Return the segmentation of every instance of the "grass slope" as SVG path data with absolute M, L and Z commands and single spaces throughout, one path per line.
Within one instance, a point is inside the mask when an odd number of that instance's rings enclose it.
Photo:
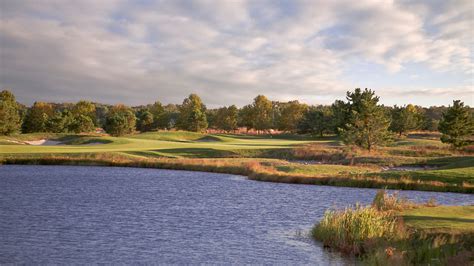
M 195 169 L 194 163 L 188 163 L 193 159 L 197 160 L 215 158 L 226 164 L 232 164 L 244 168 L 238 173 L 246 174 L 251 173 L 251 178 L 256 180 L 293 183 L 370 187 L 387 187 L 391 188 L 462 192 L 469 193 L 474 192 L 474 157 L 454 153 L 438 140 L 419 138 L 406 138 L 371 153 L 346 147 L 333 137 L 315 139 L 308 136 L 282 135 L 275 136 L 269 135 L 202 134 L 193 132 L 175 131 L 161 131 L 118 137 L 95 135 L 75 135 L 44 133 L 28 134 L 0 137 L 0 160 L 10 163 L 28 163 L 26 162 L 45 163 L 58 162 L 65 163 L 69 160 L 82 160 L 83 165 L 97 157 L 106 165 L 120 164 L 121 159 L 129 165 L 138 165 L 146 161 L 162 167 L 169 166 L 168 162 L 164 164 L 155 160 L 168 158 L 186 159 L 186 167 Z M 383 165 L 419 164 L 435 166 L 437 169 L 412 171 L 383 171 Z M 12 141 L 40 140 L 47 139 L 61 141 L 63 145 L 49 146 L 37 146 L 13 143 Z M 245 158 L 253 158 L 253 166 L 243 166 L 239 163 Z M 212 171 L 216 168 L 213 162 L 208 165 L 204 165 L 202 169 Z M 262 158 L 282 159 L 269 162 Z M 173 168 L 184 161 L 175 161 Z M 120 159 L 115 158 L 118 153 Z
M 423 230 L 442 231 L 450 231 L 454 230 L 464 232 L 474 232 L 474 206 L 439 206 L 435 207 L 429 207 L 412 209 L 403 211 L 401 214 L 407 226 L 414 228 Z

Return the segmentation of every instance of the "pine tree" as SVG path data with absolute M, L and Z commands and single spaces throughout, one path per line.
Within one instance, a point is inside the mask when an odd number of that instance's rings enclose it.
M 374 147 L 385 144 L 390 138 L 388 128 L 390 124 L 390 120 L 382 106 L 378 105 L 379 99 L 372 90 L 365 89 L 363 92 L 358 88 L 353 92 L 347 92 L 348 103 L 351 111 L 349 117 L 349 121 L 345 129 L 340 130 L 343 141 L 347 144 L 353 144 L 366 149 L 370 152 Z
M 450 106 L 447 110 L 443 115 L 441 120 L 439 124 L 439 130 L 442 134 L 441 139 L 442 142 L 451 144 L 455 148 L 459 148 L 470 144 L 474 142 L 474 119 L 469 107 L 464 105 L 464 103 L 459 100 L 453 101 L 453 106 Z

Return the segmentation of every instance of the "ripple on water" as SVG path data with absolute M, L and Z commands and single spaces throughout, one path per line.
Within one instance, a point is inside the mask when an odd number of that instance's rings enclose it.
M 369 204 L 377 191 L 369 189 L 283 184 L 251 181 L 241 176 L 210 173 L 131 168 L 54 166 L 0 166 L 0 259 L 0 263 L 53 263 L 58 264 L 102 262 L 114 263 L 121 262 L 203 263 L 328 264 L 352 264 L 350 260 L 343 258 L 336 252 L 329 252 L 309 237 L 309 232 L 313 224 L 320 219 L 327 208 L 348 206 L 357 202 Z M 401 191 L 401 195 L 416 201 L 425 201 L 433 197 L 443 204 L 474 204 L 474 196 L 465 194 Z

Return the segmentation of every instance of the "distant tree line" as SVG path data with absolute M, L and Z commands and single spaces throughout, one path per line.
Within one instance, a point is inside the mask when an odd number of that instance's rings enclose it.
M 451 107 L 440 106 L 424 107 L 411 105 L 389 107 L 379 104 L 379 99 L 372 90 L 357 89 L 347 92 L 346 101 L 337 100 L 331 105 L 321 105 L 311 106 L 295 101 L 284 102 L 272 101 L 262 95 L 255 97 L 252 103 L 239 108 L 234 105 L 213 109 L 208 109 L 197 94 L 190 94 L 180 105 L 172 104 L 164 105 L 158 101 L 149 105 L 130 107 L 121 104 L 111 105 L 82 101 L 75 103 L 58 103 L 36 102 L 30 107 L 18 103 L 11 91 L 5 90 L 0 93 L 0 134 L 7 135 L 18 133 L 46 132 L 63 133 L 74 133 L 91 132 L 98 128 L 102 128 L 112 136 L 120 136 L 138 131 L 143 132 L 164 129 L 176 129 L 199 132 L 212 129 L 229 133 L 241 128 L 251 129 L 261 133 L 277 130 L 290 133 L 308 134 L 322 136 L 328 134 L 340 136 L 345 143 L 359 146 L 370 150 L 376 146 L 383 145 L 395 135 L 402 136 L 413 130 L 439 131 L 443 134 L 441 140 L 455 147 L 462 147 L 473 142 L 474 128 L 473 109 L 459 101 L 454 101 Z

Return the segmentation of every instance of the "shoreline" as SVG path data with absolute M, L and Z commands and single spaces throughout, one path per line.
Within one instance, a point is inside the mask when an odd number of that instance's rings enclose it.
M 373 176 L 357 174 L 349 174 L 336 176 L 332 175 L 318 175 L 320 176 L 284 172 L 278 171 L 271 167 L 262 164 L 263 160 L 254 159 L 248 160 L 237 159 L 233 160 L 216 158 L 206 159 L 147 158 L 108 154 L 81 154 L 75 157 L 69 156 L 55 156 L 28 158 L 29 157 L 5 157 L 0 159 L 0 164 L 27 165 L 62 165 L 127 167 L 181 170 L 242 175 L 251 180 L 267 182 L 345 187 L 374 188 L 385 189 L 426 191 L 443 192 L 448 192 L 470 194 L 474 194 L 474 187 L 467 184 L 460 185 L 445 183 L 438 181 L 431 181 L 413 180 L 405 178 L 384 178 L 377 176 Z

